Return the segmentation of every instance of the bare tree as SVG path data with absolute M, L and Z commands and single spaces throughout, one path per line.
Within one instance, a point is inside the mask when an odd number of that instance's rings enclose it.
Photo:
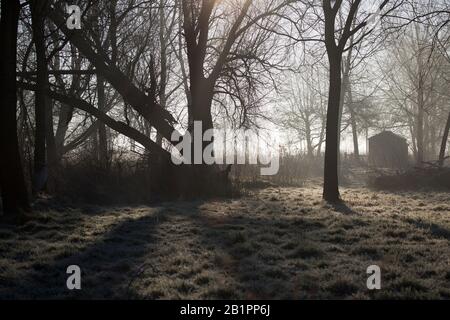
M 16 109 L 17 98 L 16 93 L 16 64 L 17 34 L 20 6 L 20 0 L 1 0 L 1 7 L 0 30 L 0 77 L 2 84 L 0 95 L 1 102 L 0 115 L 0 150 L 2 150 L 2 156 L 0 156 L 0 182 L 2 197 L 3 211 L 8 214 L 17 213 L 21 210 L 29 210 L 29 204 L 28 195 L 23 173 L 21 159 L 19 151 L 17 132 Z
M 282 97 L 287 101 L 276 111 L 279 113 L 278 122 L 283 128 L 293 132 L 297 138 L 292 141 L 294 142 L 306 141 L 306 149 L 308 157 L 312 158 L 316 155 L 320 155 L 322 142 L 324 142 L 326 103 L 326 99 L 325 84 L 322 84 L 323 75 L 325 74 L 325 70 L 321 71 L 318 66 L 300 68 L 300 73 L 296 75 L 287 75 L 292 78 L 290 87 Z
M 422 166 L 425 160 L 429 160 L 437 155 L 435 146 L 437 145 L 436 128 L 445 126 L 437 124 L 442 121 L 439 115 L 441 103 L 447 99 L 444 88 L 446 84 L 442 70 L 445 60 L 440 52 L 433 50 L 431 28 L 415 23 L 406 28 L 403 40 L 396 42 L 388 53 L 394 63 L 385 68 L 386 80 L 388 86 L 385 91 L 386 95 L 392 103 L 391 107 L 393 115 L 398 109 L 399 114 L 393 119 L 409 128 L 412 144 L 412 151 L 415 156 L 417 166 Z
M 348 43 L 349 39 L 354 35 L 358 35 L 351 47 L 363 40 L 368 34 L 372 32 L 372 29 L 365 29 L 371 16 L 370 14 L 361 17 L 357 23 L 355 23 L 361 3 L 359 0 L 349 2 L 344 5 L 342 0 L 332 1 L 328 0 L 324 0 L 322 6 L 324 17 L 324 40 L 328 58 L 330 71 L 329 78 L 329 88 L 326 131 L 325 160 L 323 196 L 325 200 L 332 202 L 340 201 L 338 177 L 338 162 L 340 127 L 339 129 L 340 108 L 342 79 L 341 78 L 342 57 L 344 52 L 349 50 Z M 339 19 L 343 19 L 344 28 L 336 30 L 336 19 L 339 13 Z M 378 7 L 381 12 L 386 6 L 389 1 L 385 0 Z M 389 10 L 393 10 L 399 4 L 396 4 Z

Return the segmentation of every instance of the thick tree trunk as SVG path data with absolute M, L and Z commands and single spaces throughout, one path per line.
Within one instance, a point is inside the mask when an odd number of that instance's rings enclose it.
M 198 93 L 192 95 L 192 102 L 193 100 L 192 109 L 192 120 L 196 122 L 201 122 L 202 126 L 202 132 L 195 132 L 198 136 L 201 133 L 202 137 L 206 130 L 213 129 L 213 124 L 211 112 L 212 99 L 213 91 L 207 92 L 205 87 L 205 91 L 202 95 L 198 90 L 192 91 Z M 195 149 L 194 143 L 195 141 L 194 136 L 194 128 L 192 123 L 189 129 L 193 138 L 192 141 L 192 156 L 191 163 L 194 163 L 195 159 L 194 151 Z M 202 139 L 201 151 L 203 155 L 203 150 L 211 143 Z M 200 164 L 204 164 L 204 160 L 202 156 Z
M 191 154 L 191 161 L 192 165 L 186 170 L 185 178 L 192 195 L 207 195 L 212 194 L 216 195 L 220 194 L 222 195 L 229 194 L 229 183 L 228 176 L 221 171 L 217 165 L 205 163 L 203 156 L 204 149 L 212 142 L 201 139 L 201 147 L 196 147 L 195 143 L 199 143 L 194 140 L 194 122 L 201 122 L 202 132 L 195 132 L 196 135 L 202 135 L 208 130 L 214 128 L 211 112 L 213 93 L 213 84 L 202 77 L 200 81 L 191 82 L 191 89 L 190 87 L 192 101 L 191 110 L 191 115 L 192 123 L 189 124 L 189 131 L 192 135 Z M 195 155 L 195 150 L 202 153 Z
M 20 157 L 17 133 L 16 110 L 16 64 L 17 42 L 17 33 L 20 4 L 20 0 L 1 0 L 1 7 L 0 30 L 0 78 L 2 85 L 0 91 L 0 100 L 1 104 L 0 113 L 0 148 L 1 152 L 0 161 L 0 183 L 3 207 L 4 214 L 11 214 L 18 213 L 21 209 L 25 210 L 29 210 L 29 201 Z
M 444 130 L 440 148 L 439 159 L 439 166 L 442 166 L 444 163 L 445 154 L 446 146 L 448 142 L 448 139 L 450 127 L 450 111 L 449 113 Z
M 338 187 L 338 169 L 339 125 L 339 119 L 341 87 L 341 55 L 338 53 L 333 51 L 328 53 L 330 66 L 328 104 L 327 114 L 326 133 L 325 158 L 324 176 L 323 197 L 326 201 L 335 202 L 339 201 L 340 197 Z

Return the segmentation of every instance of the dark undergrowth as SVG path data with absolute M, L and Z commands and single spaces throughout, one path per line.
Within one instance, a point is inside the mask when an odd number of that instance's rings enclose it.
M 425 168 L 412 168 L 405 171 L 401 171 L 386 173 L 378 171 L 370 175 L 368 181 L 368 186 L 375 189 L 380 190 L 416 190 L 420 188 L 424 189 L 439 190 L 450 190 L 450 168 L 446 167 L 439 168 L 437 167 L 429 167 Z

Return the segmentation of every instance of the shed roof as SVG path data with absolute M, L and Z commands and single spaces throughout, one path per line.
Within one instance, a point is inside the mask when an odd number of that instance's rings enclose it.
M 405 138 L 390 131 L 387 131 L 385 130 L 369 138 L 369 140 L 376 139 L 385 138 L 387 137 L 397 139 L 401 139 L 402 141 L 406 141 L 406 139 Z

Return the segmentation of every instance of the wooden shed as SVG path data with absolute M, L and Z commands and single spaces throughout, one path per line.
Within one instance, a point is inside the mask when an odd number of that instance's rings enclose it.
M 384 131 L 369 138 L 369 165 L 386 168 L 403 168 L 408 166 L 408 145 L 406 139 L 390 131 Z

